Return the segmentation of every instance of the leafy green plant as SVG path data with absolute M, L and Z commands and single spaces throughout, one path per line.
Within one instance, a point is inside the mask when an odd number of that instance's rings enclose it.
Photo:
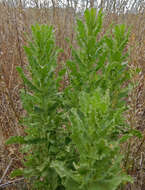
M 131 178 L 124 174 L 122 170 L 122 163 L 123 155 L 120 155 L 120 143 L 126 140 L 130 137 L 131 131 L 125 120 L 124 114 L 127 109 L 125 98 L 126 98 L 130 88 L 127 83 L 132 78 L 127 63 L 127 54 L 124 50 L 128 40 L 129 32 L 127 32 L 124 25 L 117 25 L 106 32 L 106 34 L 102 37 L 98 37 L 102 27 L 102 11 L 99 12 L 96 19 L 96 9 L 89 10 L 86 10 L 84 15 L 85 21 L 79 20 L 77 22 L 77 41 L 79 46 L 76 50 L 72 48 L 72 60 L 67 61 L 67 71 L 70 83 L 66 88 L 64 92 L 65 96 L 65 103 L 67 113 L 70 123 L 69 129 L 71 140 L 70 147 L 78 152 L 79 159 L 72 162 L 72 166 L 71 170 L 66 164 L 66 160 L 62 162 L 56 161 L 53 162 L 52 166 L 63 179 L 63 183 L 67 190 L 72 190 L 77 189 L 84 190 L 114 190 L 123 182 L 131 181 Z M 123 136 L 120 140 L 119 136 Z
M 76 146 L 75 147 L 79 154 L 79 161 L 73 162 L 74 168 L 70 170 L 70 169 L 65 166 L 65 162 L 53 161 L 52 166 L 64 180 L 64 185 L 67 190 L 73 190 L 77 189 L 84 190 L 115 190 L 121 182 L 131 181 L 131 178 L 124 173 L 121 167 L 122 154 L 120 156 L 119 140 L 112 140 L 112 134 L 114 130 L 119 123 L 117 118 L 122 116 L 122 112 L 119 110 L 113 113 L 111 111 L 110 113 L 111 103 L 108 90 L 104 95 L 99 88 L 91 93 L 81 92 L 79 98 L 79 113 L 77 109 L 73 108 L 69 117 L 71 123 L 70 130 L 71 131 L 72 147 Z
M 28 69 L 29 71 L 29 77 L 26 76 L 23 71 L 19 66 L 17 69 L 26 87 L 26 91 L 22 89 L 21 95 L 21 99 L 23 104 L 23 108 L 26 110 L 27 114 L 22 120 L 22 124 L 27 127 L 25 128 L 26 136 L 22 137 L 13 137 L 9 139 L 7 143 L 19 143 L 23 145 L 22 150 L 23 155 L 24 153 L 24 163 L 25 169 L 22 171 L 16 171 L 12 174 L 21 174 L 34 180 L 35 185 L 36 189 L 46 189 L 55 190 L 60 184 L 60 179 L 55 170 L 50 167 L 50 163 L 59 157 L 59 159 L 63 158 L 62 150 L 63 150 L 65 145 L 66 131 L 62 127 L 63 121 L 62 112 L 60 111 L 62 102 L 62 95 L 58 89 L 58 82 L 56 78 L 55 72 L 57 59 L 57 55 L 60 51 L 55 46 L 55 42 L 53 28 L 45 25 L 40 26 L 36 25 L 32 27 L 32 41 L 30 41 L 28 46 L 24 47 L 29 63 Z
M 73 59 L 67 62 L 67 64 L 69 69 L 68 73 L 70 81 L 70 87 L 65 89 L 68 90 L 68 97 L 70 93 L 71 100 L 74 94 L 73 104 L 74 106 L 75 101 L 77 102 L 76 96 L 78 91 L 84 90 L 87 92 L 96 89 L 99 85 L 105 92 L 109 87 L 111 95 L 112 105 L 114 108 L 118 100 L 118 104 L 121 106 L 122 98 L 127 96 L 128 91 L 128 87 L 120 89 L 124 83 L 130 79 L 130 74 L 127 68 L 127 58 L 128 54 L 123 51 L 126 45 L 128 40 L 129 32 L 126 32 L 125 25 L 117 25 L 106 32 L 106 34 L 100 38 L 99 33 L 101 32 L 103 16 L 101 10 L 98 15 L 96 19 L 96 12 L 95 8 L 90 10 L 92 11 L 86 10 L 85 15 L 85 23 L 81 20 L 77 20 L 77 39 L 79 47 L 76 51 L 73 47 L 72 50 Z
M 34 189 L 67 190 L 116 190 L 121 183 L 131 181 L 131 178 L 126 175 L 122 169 L 122 163 L 123 155 L 120 154 L 120 144 L 128 139 L 133 133 L 127 124 L 124 116 L 127 109 L 126 101 L 125 100 L 129 91 L 129 82 L 131 75 L 127 63 L 127 54 L 124 50 L 128 39 L 129 34 L 124 25 L 117 25 L 109 29 L 104 36 L 100 36 L 102 26 L 103 16 L 101 11 L 97 14 L 95 9 L 85 11 L 84 18 L 84 22 L 81 20 L 77 20 L 77 28 L 76 33 L 78 45 L 77 49 L 72 48 L 72 60 L 68 60 L 64 69 L 56 77 L 55 70 L 59 51 L 55 45 L 55 41 L 53 32 L 53 28 L 45 25 L 40 26 L 38 25 L 32 26 L 32 39 L 27 47 L 24 47 L 29 63 L 28 69 L 31 76 L 26 76 L 21 67 L 17 69 L 26 86 L 26 90 L 22 90 L 21 95 L 23 106 L 27 113 L 22 122 L 25 127 L 26 136 L 13 137 L 6 143 L 18 143 L 22 144 L 22 152 L 24 156 L 24 169 L 14 171 L 12 175 L 23 175 L 31 180 Z M 59 90 L 59 82 L 67 72 L 69 83 L 61 93 Z

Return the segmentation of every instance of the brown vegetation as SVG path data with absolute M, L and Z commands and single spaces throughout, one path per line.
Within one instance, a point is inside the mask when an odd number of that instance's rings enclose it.
M 16 70 L 16 66 L 20 65 L 25 69 L 27 62 L 25 55 L 23 51 L 23 46 L 26 42 L 25 32 L 31 36 L 30 32 L 30 28 L 32 24 L 36 23 L 54 24 L 56 33 L 56 41 L 58 46 L 64 49 L 64 51 L 59 58 L 58 65 L 58 69 L 62 68 L 64 61 L 71 56 L 70 48 L 65 39 L 67 37 L 69 37 L 71 42 L 75 44 L 74 28 L 75 22 L 75 18 L 78 13 L 76 13 L 74 8 L 58 8 L 58 4 L 53 4 L 54 7 L 49 8 L 36 6 L 33 8 L 25 8 L 20 4 L 16 6 L 10 6 L 5 3 L 1 3 L 0 6 L 0 178 L 2 182 L 0 180 L 0 185 L 10 180 L 9 175 L 10 171 L 14 168 L 21 165 L 21 156 L 18 152 L 18 146 L 5 146 L 4 142 L 10 136 L 23 134 L 23 126 L 20 127 L 19 120 L 23 113 L 23 112 L 19 97 L 19 90 L 22 84 Z M 128 115 L 128 121 L 133 129 L 139 129 L 143 134 L 144 138 L 140 140 L 135 138 L 131 139 L 127 146 L 126 151 L 128 151 L 128 158 L 126 158 L 126 168 L 130 174 L 134 177 L 135 183 L 131 185 L 129 183 L 125 188 L 129 190 L 145 190 L 145 130 L 145 75 L 145 12 L 143 8 L 134 13 L 120 13 L 118 16 L 116 8 L 112 13 L 107 11 L 104 22 L 104 32 L 106 28 L 112 21 L 116 23 L 125 23 L 129 28 L 130 24 L 132 27 L 130 39 L 128 45 L 130 52 L 130 66 L 134 68 L 135 66 L 141 68 L 140 74 L 134 77 L 134 81 L 138 82 L 138 86 L 134 88 L 132 93 L 129 98 L 130 111 Z M 22 189 L 22 185 L 18 187 L 10 185 L 4 189 Z M 94 6 L 94 1 L 91 1 L 91 6 Z M 132 162 L 132 168 L 129 167 Z M 8 172 L 7 168 L 8 165 Z

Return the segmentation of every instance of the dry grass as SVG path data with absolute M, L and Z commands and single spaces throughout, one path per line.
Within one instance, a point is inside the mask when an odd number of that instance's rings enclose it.
M 9 169 L 2 182 L 3 183 L 10 181 L 9 174 L 12 169 L 21 166 L 21 156 L 18 152 L 18 146 L 5 146 L 4 143 L 7 138 L 11 136 L 23 134 L 23 127 L 19 125 L 19 120 L 23 112 L 19 97 L 19 89 L 23 86 L 15 68 L 19 65 L 25 69 L 27 61 L 23 51 L 23 46 L 26 42 L 25 32 L 30 34 L 30 30 L 31 24 L 37 23 L 54 24 L 55 28 L 57 45 L 65 50 L 64 51 L 59 58 L 58 65 L 58 69 L 62 68 L 63 62 L 71 56 L 69 45 L 66 43 L 65 38 L 69 37 L 72 43 L 75 44 L 74 30 L 75 18 L 75 13 L 70 9 L 66 9 L 62 10 L 58 8 L 53 9 L 39 8 L 24 9 L 20 6 L 16 8 L 11 8 L 4 4 L 0 4 L 0 164 L 0 180 L 6 170 L 8 165 Z M 132 30 L 130 40 L 128 46 L 130 49 L 130 67 L 140 67 L 141 71 L 139 75 L 134 77 L 134 81 L 138 81 L 139 83 L 138 87 L 135 87 L 133 92 L 130 96 L 129 102 L 130 110 L 128 120 L 133 129 L 138 129 L 144 134 L 144 139 L 138 140 L 135 138 L 130 140 L 127 147 L 128 155 L 127 163 L 126 163 L 128 172 L 134 177 L 135 183 L 131 185 L 129 183 L 126 187 L 127 190 L 145 190 L 145 151 L 144 153 L 145 145 L 145 98 L 145 44 L 145 10 L 140 13 L 136 14 L 123 14 L 119 15 L 107 13 L 104 24 L 104 30 L 113 21 L 116 23 L 124 23 L 128 26 L 132 25 Z M 4 189 L 23 189 L 22 186 L 11 186 Z M 12 159 L 12 163 L 9 165 L 9 164 Z M 131 164 L 133 167 L 129 168 Z M 65 83 L 61 85 L 65 85 Z

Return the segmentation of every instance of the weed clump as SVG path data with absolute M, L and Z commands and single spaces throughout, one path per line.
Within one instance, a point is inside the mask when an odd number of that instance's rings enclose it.
M 59 190 L 58 189 L 74 190 L 78 189 L 83 190 L 115 190 L 121 184 L 125 182 L 132 181 L 130 177 L 125 174 L 122 169 L 122 163 L 123 155 L 120 154 L 120 144 L 128 139 L 134 133 L 127 124 L 124 115 L 125 111 L 128 109 L 125 100 L 130 89 L 129 83 L 124 89 L 123 85 L 131 79 L 131 74 L 128 68 L 128 54 L 123 52 L 127 43 L 129 34 L 124 25 L 117 25 L 106 32 L 104 36 L 99 39 L 99 34 L 102 28 L 103 16 L 101 10 L 96 18 L 96 9 L 85 10 L 84 21 L 78 19 L 76 33 L 78 45 L 77 50 L 72 47 L 72 59 L 67 61 L 65 67 L 60 71 L 56 78 L 55 71 L 59 49 L 55 46 L 55 42 L 53 28 L 46 25 L 38 25 L 32 26 L 32 41 L 30 41 L 28 46 L 24 47 L 29 63 L 28 69 L 32 79 L 28 79 L 20 67 L 17 69 L 26 87 L 26 91 L 22 90 L 21 97 L 24 109 L 27 111 L 26 117 L 22 119 L 22 123 L 26 126 L 26 136 L 11 137 L 7 143 L 18 143 L 22 144 L 22 152 L 24 155 L 24 169 L 14 171 L 12 175 L 23 175 L 34 182 L 32 186 L 35 189 Z M 60 82 L 67 73 L 69 84 L 61 93 L 59 89 Z

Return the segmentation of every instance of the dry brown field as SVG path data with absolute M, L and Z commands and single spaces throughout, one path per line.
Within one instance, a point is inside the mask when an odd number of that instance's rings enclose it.
M 75 18 L 77 14 L 74 9 L 68 8 L 63 9 L 56 7 L 50 9 L 46 8 L 37 8 L 39 7 L 25 9 L 21 6 L 11 7 L 4 3 L 0 3 L 0 181 L 0 185 L 17 179 L 11 179 L 9 175 L 14 168 L 22 167 L 21 158 L 22 157 L 18 150 L 20 146 L 16 145 L 5 146 L 5 140 L 11 136 L 23 134 L 23 126 L 20 126 L 19 121 L 24 112 L 19 97 L 19 90 L 22 86 L 22 82 L 19 77 L 16 71 L 16 66 L 21 66 L 24 70 L 27 64 L 28 63 L 23 50 L 23 46 L 27 43 L 25 32 L 31 37 L 31 25 L 35 23 L 54 25 L 56 36 L 56 42 L 58 46 L 64 49 L 64 51 L 59 58 L 58 63 L 58 69 L 61 69 L 66 59 L 71 58 L 71 50 L 65 39 L 67 36 L 75 46 L 75 38 L 74 34 L 75 22 Z M 125 190 L 145 190 L 145 12 L 144 9 L 135 14 L 131 13 L 121 14 L 105 12 L 103 31 L 102 36 L 109 24 L 113 23 L 125 23 L 127 27 L 132 26 L 131 33 L 127 48 L 130 52 L 129 63 L 131 67 L 137 67 L 141 68 L 140 73 L 133 78 L 134 82 L 138 82 L 138 85 L 133 89 L 132 94 L 129 95 L 128 103 L 130 106 L 128 117 L 128 121 L 133 129 L 138 129 L 143 133 L 143 138 L 140 140 L 134 137 L 125 146 L 124 151 L 128 151 L 128 158 L 133 164 L 132 168 L 127 167 L 127 171 L 134 179 L 134 184 L 127 184 Z M 14 183 L 7 185 L 3 188 L 0 186 L 0 188 L 7 190 L 24 189 L 29 189 L 28 185 L 24 185 L 23 179 L 16 184 Z M 61 85 L 65 85 L 65 82 Z

